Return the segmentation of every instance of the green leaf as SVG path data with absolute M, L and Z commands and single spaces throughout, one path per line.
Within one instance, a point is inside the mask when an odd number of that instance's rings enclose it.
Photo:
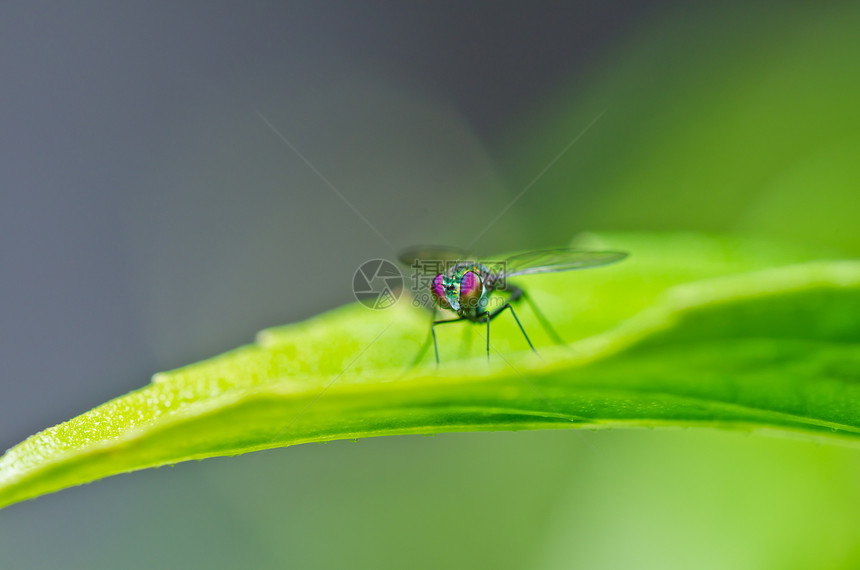
M 821 261 L 823 253 L 736 237 L 710 237 L 697 234 L 581 236 L 577 245 L 629 250 L 631 259 L 602 269 L 523 277 L 523 285 L 569 345 L 555 347 L 525 304 L 516 311 L 540 352 L 533 356 L 511 318 L 503 316 L 492 323 L 492 363 L 485 360 L 483 328 L 465 322 L 437 328 L 442 365 L 437 371 L 430 351 L 417 366 L 409 366 L 428 338 L 429 316 L 404 299 L 388 310 L 371 311 L 355 303 L 303 322 L 260 332 L 256 343 L 174 371 L 156 374 L 149 385 L 27 439 L 0 458 L 0 506 L 119 473 L 185 461 L 316 441 L 398 434 L 584 427 L 714 426 L 733 429 L 768 430 L 858 443 L 860 436 L 860 261 Z

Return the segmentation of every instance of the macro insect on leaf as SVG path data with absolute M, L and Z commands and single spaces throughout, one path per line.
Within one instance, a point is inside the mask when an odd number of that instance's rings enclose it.
M 602 266 L 624 259 L 629 254 L 619 251 L 587 251 L 565 248 L 532 251 L 516 255 L 500 261 L 480 261 L 463 250 L 447 247 L 419 246 L 404 250 L 399 256 L 399 260 L 412 268 L 415 276 L 424 277 L 415 283 L 420 288 L 429 289 L 429 293 L 419 291 L 419 299 L 424 298 L 432 302 L 431 330 L 437 366 L 439 362 L 438 345 L 435 330 L 435 325 L 464 321 L 475 323 L 486 323 L 487 331 L 486 347 L 488 361 L 490 354 L 490 322 L 508 309 L 533 352 L 537 351 L 521 324 L 512 304 L 524 299 L 530 306 L 538 320 L 557 343 L 564 343 L 534 302 L 521 287 L 510 282 L 508 278 L 540 273 L 558 272 Z M 437 309 L 457 313 L 455 318 L 437 319 Z M 493 296 L 495 292 L 506 293 L 506 297 Z

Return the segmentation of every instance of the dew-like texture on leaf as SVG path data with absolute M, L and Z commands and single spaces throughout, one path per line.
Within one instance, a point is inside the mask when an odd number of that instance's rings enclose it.
M 441 364 L 437 371 L 431 349 L 415 367 L 410 365 L 428 341 L 429 315 L 404 300 L 389 309 L 373 311 L 354 303 L 300 323 L 261 331 L 256 342 L 196 364 L 155 375 L 151 384 L 29 438 L 0 457 L 0 506 L 123 472 L 184 461 L 302 443 L 395 434 L 589 427 L 717 426 L 729 429 L 768 430 L 835 441 L 860 442 L 860 262 L 797 247 L 781 246 L 749 238 L 678 234 L 612 234 L 580 236 L 574 247 L 630 251 L 629 260 L 597 269 L 521 277 L 518 283 L 525 287 L 567 344 L 555 345 L 525 304 L 517 313 L 540 353 L 533 356 L 512 319 L 503 316 L 492 322 L 490 365 L 486 362 L 484 329 L 465 322 L 438 329 Z

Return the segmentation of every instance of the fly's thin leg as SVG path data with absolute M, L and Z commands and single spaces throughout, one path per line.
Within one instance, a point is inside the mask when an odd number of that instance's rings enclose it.
M 534 353 L 537 354 L 537 352 L 521 324 L 512 306 L 508 305 L 508 308 L 510 311 L 522 333 L 527 341 L 528 344 Z
M 486 346 L 488 362 L 490 361 L 490 321 L 507 309 L 509 309 L 514 319 L 520 330 L 533 352 L 537 353 L 536 349 L 521 324 L 511 303 L 515 302 L 524 297 L 532 305 L 530 300 L 522 289 L 509 283 L 506 289 L 510 294 L 508 300 L 505 305 L 491 312 L 486 312 L 478 316 L 486 318 L 487 332 Z M 460 317 L 455 319 L 439 320 L 432 320 L 431 329 L 437 368 L 439 364 L 438 344 L 435 332 L 435 326 L 439 324 L 469 320 L 464 317 Z M 554 338 L 558 338 L 556 334 Z
M 506 289 L 510 294 L 506 304 L 492 312 L 489 318 L 494 318 L 506 309 L 510 309 L 511 313 L 533 352 L 537 353 L 537 352 L 521 324 L 511 304 L 524 297 L 528 301 L 530 300 L 525 294 L 524 290 L 512 284 L 508 283 Z
M 490 324 L 491 316 L 489 312 L 486 312 L 487 336 L 486 343 L 488 365 L 490 361 Z
M 557 333 L 543 314 L 538 308 L 535 302 L 523 291 L 520 289 L 522 296 L 529 305 L 531 309 L 545 330 L 555 343 L 561 345 L 566 345 L 565 341 Z
M 433 340 L 437 367 L 438 367 L 439 363 L 438 345 L 435 332 L 435 326 L 439 324 L 458 322 L 465 320 L 466 319 L 462 317 L 460 317 L 455 319 L 439 320 L 438 321 L 434 320 L 431 325 L 431 332 Z
M 510 311 L 522 333 L 533 352 L 537 353 L 537 352 L 524 329 L 521 324 L 514 310 L 509 301 L 504 305 L 489 315 L 488 320 L 494 318 L 500 314 L 505 310 L 510 310 Z

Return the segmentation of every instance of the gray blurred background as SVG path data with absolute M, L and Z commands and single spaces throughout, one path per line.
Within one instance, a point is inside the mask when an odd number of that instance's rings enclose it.
M 628 133 L 660 124 L 648 107 L 635 109 L 587 87 L 618 53 L 655 26 L 705 27 L 714 15 L 674 2 L 630 1 L 516 4 L 303 2 L 299 3 L 2 3 L 0 14 L 0 448 L 8 448 L 34 433 L 145 384 L 153 373 L 199 360 L 252 340 L 254 332 L 352 302 L 351 275 L 360 263 L 414 243 L 468 244 L 593 118 L 607 112 L 560 160 L 586 168 L 581 183 L 561 188 L 548 173 L 474 245 L 482 253 L 562 244 L 579 231 L 593 229 L 748 229 L 749 210 L 689 224 L 608 214 L 606 185 L 589 184 L 589 157 L 618 144 L 617 162 L 603 160 L 604 181 L 623 166 Z M 0 568 L 137 568 L 163 567 L 430 568 L 698 567 L 787 568 L 826 556 L 835 568 L 860 557 L 850 534 L 835 538 L 827 529 L 856 523 L 858 460 L 853 451 L 735 434 L 700 432 L 586 433 L 595 453 L 575 433 L 455 434 L 308 445 L 119 476 L 8 508 L 0 513 Z M 530 138 L 564 100 L 576 101 L 577 111 L 556 140 Z M 726 27 L 720 50 L 754 29 L 745 8 L 717 14 Z M 279 137 L 284 136 L 370 223 L 366 223 Z M 598 213 L 590 219 L 553 213 L 555 203 Z M 650 65 L 674 79 L 674 61 L 653 56 Z M 834 479 L 847 481 L 847 494 L 823 487 Z M 756 9 L 752 22 L 771 22 L 771 15 Z M 781 554 L 787 543 L 818 544 Z M 800 7 L 790 7 L 797 23 L 809 20 Z M 783 523 L 767 526 L 778 511 Z
M 9 446 L 41 428 L 136 387 L 152 373 L 200 359 L 251 340 L 258 329 L 303 318 L 353 300 L 350 277 L 362 260 L 394 253 L 259 117 L 267 119 L 397 248 L 421 241 L 469 242 L 520 188 L 507 188 L 497 163 L 506 126 L 530 112 L 551 85 L 574 72 L 648 7 L 646 3 L 590 4 L 546 10 L 434 4 L 373 6 L 354 3 L 147 3 L 119 6 L 108 3 L 23 3 L 5 4 L 0 15 L 2 214 L 3 342 L 2 444 Z M 515 212 L 493 228 L 484 240 L 499 251 L 516 241 L 492 241 L 519 227 Z

